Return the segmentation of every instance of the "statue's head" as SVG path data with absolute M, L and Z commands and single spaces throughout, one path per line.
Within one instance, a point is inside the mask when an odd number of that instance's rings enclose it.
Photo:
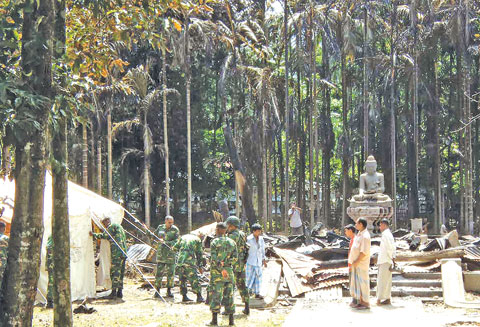
M 365 165 L 365 169 L 368 174 L 374 174 L 376 171 L 377 167 L 377 163 L 374 157 L 375 156 L 370 155 L 367 159 Z

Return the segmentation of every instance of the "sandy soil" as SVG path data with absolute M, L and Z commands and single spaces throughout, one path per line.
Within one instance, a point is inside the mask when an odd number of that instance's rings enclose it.
M 178 292 L 178 287 L 174 288 L 175 299 L 166 303 L 153 299 L 153 291 L 139 288 L 139 283 L 127 278 L 125 288 L 123 301 L 104 300 L 100 299 L 94 300 L 88 305 L 93 307 L 98 311 L 92 314 L 74 314 L 74 327 L 113 327 L 119 326 L 168 327 L 173 326 L 184 327 L 205 326 L 211 319 L 211 314 L 208 307 L 204 304 L 180 304 L 181 296 Z M 235 318 L 235 324 L 240 327 L 247 326 L 281 326 L 291 308 L 279 306 L 268 310 L 259 310 L 251 309 L 251 313 L 248 317 L 242 314 L 243 307 L 237 306 Z M 53 310 L 37 306 L 34 311 L 33 327 L 39 327 L 52 326 Z M 228 326 L 228 316 L 219 316 L 219 326 Z M 189 293 L 190 298 L 195 299 L 195 294 Z M 74 304 L 72 308 L 76 308 L 79 304 Z M 161 292 L 162 296 L 165 290 Z

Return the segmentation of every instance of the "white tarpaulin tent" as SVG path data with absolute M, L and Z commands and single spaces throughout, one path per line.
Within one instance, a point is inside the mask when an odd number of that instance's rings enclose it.
M 107 288 L 111 288 L 111 282 L 109 276 L 110 259 L 109 242 L 102 239 L 100 254 L 100 266 L 95 276 L 94 253 L 93 243 L 89 233 L 92 229 L 92 219 L 95 215 L 100 219 L 110 216 L 112 223 L 121 223 L 125 212 L 120 205 L 69 181 L 68 186 L 68 200 L 70 224 L 70 262 L 72 297 L 72 301 L 84 299 L 86 297 L 94 297 L 96 293 L 96 285 L 103 286 Z M 41 252 L 41 267 L 37 298 L 38 302 L 45 302 L 48 280 L 48 274 L 45 267 L 46 259 L 46 242 L 51 233 L 52 211 L 52 175 L 47 171 L 45 180 L 44 203 L 44 233 Z M 7 179 L 0 179 L 0 200 L 5 198 L 14 199 L 15 191 L 15 182 Z M 3 216 L 7 219 L 12 218 Z

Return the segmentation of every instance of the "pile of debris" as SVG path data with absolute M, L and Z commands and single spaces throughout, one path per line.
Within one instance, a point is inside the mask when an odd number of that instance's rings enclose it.
M 302 296 L 313 291 L 325 290 L 329 294 L 342 294 L 337 290 L 348 288 L 349 276 L 347 257 L 348 253 L 349 239 L 317 224 L 311 231 L 307 229 L 305 235 L 297 236 L 289 236 L 270 234 L 263 235 L 266 243 L 268 263 L 264 271 L 263 283 L 261 292 L 265 298 L 261 303 L 254 304 L 253 307 L 270 307 L 280 300 L 290 303 L 289 299 Z M 470 271 L 480 270 L 480 239 L 469 236 L 459 237 L 455 230 L 446 235 L 433 237 L 401 229 L 393 232 L 396 245 L 396 271 L 393 277 L 406 278 L 413 275 L 432 273 L 439 275 L 441 259 L 450 258 L 457 258 L 461 259 L 463 271 Z M 145 244 L 135 244 L 128 249 L 128 257 L 147 272 L 153 272 L 155 265 L 155 250 Z M 378 255 L 381 237 L 373 235 L 371 239 L 371 283 L 373 288 L 376 281 L 376 269 L 375 265 Z M 212 223 L 193 232 L 203 237 L 207 249 L 216 223 Z M 427 283 L 431 290 L 433 285 L 438 285 L 439 281 L 433 281 Z M 404 295 L 417 295 L 407 289 Z M 208 281 L 208 269 L 202 278 Z M 407 280 L 402 280 L 403 284 L 408 284 Z

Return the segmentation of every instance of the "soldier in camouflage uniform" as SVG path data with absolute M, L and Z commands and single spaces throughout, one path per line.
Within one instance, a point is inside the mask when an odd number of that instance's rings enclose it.
M 217 237 L 211 242 L 211 260 L 210 264 L 211 282 L 211 291 L 210 308 L 212 312 L 212 320 L 209 324 L 215 326 L 218 324 L 217 316 L 223 303 L 225 311 L 229 316 L 229 326 L 234 325 L 234 317 L 233 315 L 235 311 L 234 296 L 233 297 L 235 280 L 234 275 L 234 268 L 237 264 L 238 257 L 237 246 L 233 240 L 225 236 L 227 227 L 225 223 L 217 223 L 216 232 Z
M 8 247 L 9 237 L 4 234 L 5 232 L 6 227 L 5 223 L 0 221 L 0 288 L 1 288 L 3 276 L 6 267 L 7 261 Z
M 46 246 L 46 267 L 48 274 L 47 298 L 47 308 L 53 308 L 53 285 L 54 281 L 53 266 L 53 239 L 51 235 L 48 238 Z
M 181 237 L 172 249 L 178 252 L 178 258 L 176 268 L 178 276 L 179 276 L 181 293 L 183 297 L 182 301 L 185 302 L 193 301 L 187 297 L 187 281 L 191 283 L 192 290 L 197 296 L 197 303 L 200 303 L 204 301 L 201 293 L 201 288 L 199 281 L 198 271 L 202 272 L 202 266 L 204 266 L 203 249 L 202 243 L 199 237 L 191 234 L 188 234 Z
M 125 231 L 121 225 L 114 223 L 112 224 L 109 218 L 106 218 L 101 221 L 106 230 L 102 233 L 94 233 L 90 232 L 94 239 L 105 239 L 110 241 L 111 257 L 111 262 L 110 275 L 112 283 L 112 292 L 109 298 L 111 299 L 123 297 L 123 282 L 125 269 L 126 253 L 127 251 Z
M 162 279 L 165 274 L 167 277 L 167 292 L 166 297 L 174 298 L 171 292 L 171 288 L 174 286 L 175 264 L 175 252 L 172 247 L 177 243 L 180 235 L 178 227 L 174 225 L 174 218 L 171 216 L 165 216 L 165 223 L 158 226 L 154 234 L 161 240 L 158 243 L 156 260 L 157 262 L 157 269 L 155 279 L 155 287 L 157 291 L 154 296 L 155 298 L 159 298 L 159 292 L 162 285 Z
M 248 289 L 246 286 L 245 265 L 244 258 L 247 251 L 247 247 L 246 242 L 247 238 L 246 234 L 242 231 L 238 229 L 240 225 L 240 220 L 235 216 L 231 216 L 226 220 L 227 228 L 227 236 L 233 240 L 234 240 L 237 246 L 238 256 L 238 260 L 236 266 L 234 267 L 234 271 L 236 286 L 238 290 L 245 305 L 245 310 L 244 308 L 243 313 L 247 315 L 250 313 L 249 306 L 249 294 Z

